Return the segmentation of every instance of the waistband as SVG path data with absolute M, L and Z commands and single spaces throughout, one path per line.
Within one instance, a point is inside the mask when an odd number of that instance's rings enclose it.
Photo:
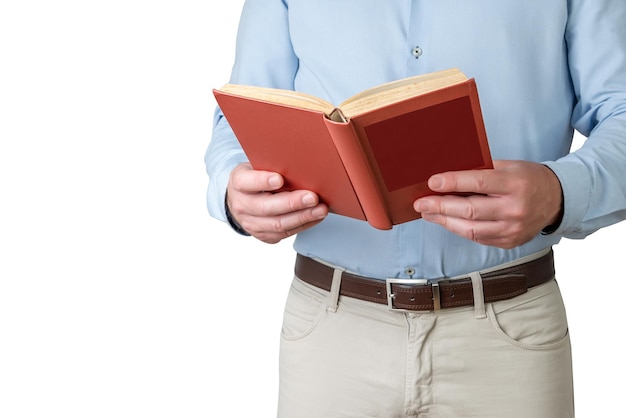
M 525 293 L 531 288 L 545 283 L 553 279 L 555 275 L 553 252 L 551 248 L 539 253 L 502 266 L 452 278 L 446 278 L 430 280 L 424 279 L 406 279 L 390 278 L 384 280 L 366 277 L 343 271 L 341 278 L 340 295 L 387 305 L 392 309 L 415 311 L 425 311 L 474 305 L 472 274 L 480 274 L 485 302 L 493 302 L 512 298 Z M 295 275 L 304 282 L 327 291 L 331 289 L 335 268 L 311 258 L 297 254 L 295 266 Z

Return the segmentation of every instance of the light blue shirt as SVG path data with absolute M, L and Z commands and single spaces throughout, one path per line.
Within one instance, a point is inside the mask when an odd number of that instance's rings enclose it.
M 406 277 L 414 270 L 414 277 L 432 278 L 449 277 L 507 262 L 556 244 L 563 237 L 582 238 L 598 229 L 626 218 L 626 0 L 528 0 L 524 1 L 478 0 L 469 1 L 449 0 L 424 1 L 414 0 L 247 0 L 241 18 L 231 82 L 298 90 L 322 97 L 336 104 L 365 88 L 404 77 L 455 67 L 476 80 L 493 159 L 519 159 L 546 163 L 561 180 L 564 198 L 564 217 L 557 231 L 549 235 L 540 235 L 516 249 L 506 250 L 475 244 L 423 219 L 399 225 L 387 232 L 374 229 L 364 222 L 330 214 L 322 223 L 296 236 L 295 251 L 340 265 L 359 274 L 374 277 Z M 220 110 L 216 110 L 213 135 L 205 158 L 209 175 L 208 208 L 212 215 L 225 221 L 224 196 L 231 169 L 246 159 Z M 574 128 L 588 138 L 582 148 L 570 154 Z

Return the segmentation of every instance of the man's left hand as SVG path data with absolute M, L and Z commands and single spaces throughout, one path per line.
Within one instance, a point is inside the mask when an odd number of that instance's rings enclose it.
M 423 219 L 436 223 L 461 236 L 482 244 L 508 249 L 524 244 L 536 236 L 541 230 L 557 221 L 561 217 L 562 194 L 560 182 L 554 173 L 545 165 L 526 161 L 496 160 L 493 170 L 475 170 L 448 172 L 434 175 L 429 179 L 428 186 L 434 191 L 443 194 L 424 197 L 414 202 L 414 209 L 422 214 Z M 454 195 L 449 193 L 470 194 L 465 196 Z

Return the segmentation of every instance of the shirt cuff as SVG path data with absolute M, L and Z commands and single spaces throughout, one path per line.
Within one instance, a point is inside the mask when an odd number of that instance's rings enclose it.
M 563 195 L 562 206 L 562 217 L 560 223 L 546 227 L 547 231 L 545 233 L 562 235 L 572 238 L 584 238 L 584 234 L 581 227 L 584 218 L 587 212 L 590 200 L 591 188 L 591 181 L 589 173 L 583 163 L 574 158 L 567 157 L 555 162 L 544 162 L 542 163 L 552 170 L 560 181 Z
M 246 236 L 250 236 L 250 235 L 234 218 L 228 206 L 227 199 L 228 196 L 226 191 L 224 202 L 224 208 L 226 216 L 226 219 L 232 228 L 234 230 L 241 235 Z
M 557 218 L 555 222 L 545 227 L 541 231 L 541 235 L 550 235 L 557 231 L 561 224 L 563 220 L 564 210 L 564 200 L 563 191 L 561 185 L 561 202 L 560 211 Z M 544 165 L 550 169 L 550 167 L 544 164 Z M 557 178 L 558 180 L 558 175 Z

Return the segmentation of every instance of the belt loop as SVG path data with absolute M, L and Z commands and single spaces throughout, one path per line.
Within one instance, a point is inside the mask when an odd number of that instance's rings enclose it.
M 341 281 L 343 272 L 343 270 L 338 268 L 334 268 L 333 275 L 332 283 L 329 296 L 329 303 L 327 309 L 328 312 L 336 313 L 338 306 L 338 302 L 340 294 Z
M 478 272 L 470 273 L 472 283 L 474 301 L 475 317 L 477 319 L 482 319 L 486 318 L 486 314 L 484 298 L 483 285 L 481 274 Z

